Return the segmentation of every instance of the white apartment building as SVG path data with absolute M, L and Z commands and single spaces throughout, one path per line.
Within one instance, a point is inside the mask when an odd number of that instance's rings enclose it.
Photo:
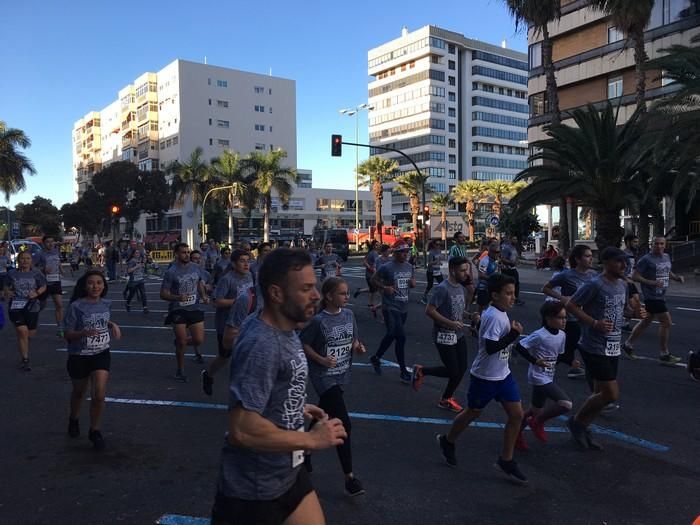
M 76 197 L 85 191 L 94 173 L 115 160 L 131 161 L 147 171 L 163 168 L 176 159 L 185 163 L 197 146 L 204 150 L 203 159 L 208 161 L 217 156 L 225 149 L 231 149 L 244 155 L 254 150 L 270 150 L 281 148 L 287 152 L 286 165 L 295 170 L 297 161 L 296 116 L 296 83 L 292 80 L 177 59 L 159 71 L 145 73 L 119 91 L 117 99 L 100 111 L 91 111 L 75 123 L 73 130 L 73 172 Z M 160 222 L 143 216 L 135 227 L 144 235 L 150 234 L 149 227 L 155 225 L 191 244 L 198 241 L 198 215 L 189 201 L 181 208 L 171 209 Z
M 397 148 L 408 154 L 423 172 L 429 174 L 429 183 L 435 192 L 448 193 L 459 181 L 473 179 L 485 181 L 498 179 L 510 180 L 527 165 L 527 130 L 528 108 L 527 99 L 528 65 L 526 54 L 467 38 L 463 35 L 434 26 L 425 26 L 412 32 L 404 28 L 400 37 L 368 51 L 368 72 L 372 79 L 368 86 L 370 144 Z M 393 191 L 392 210 L 395 221 L 401 223 L 410 220 L 410 209 L 407 197 Z M 412 165 L 398 154 L 372 150 L 372 154 L 394 158 L 399 162 L 401 171 L 413 171 Z

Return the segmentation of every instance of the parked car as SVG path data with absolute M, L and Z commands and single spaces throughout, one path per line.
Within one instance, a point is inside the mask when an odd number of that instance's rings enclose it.
M 40 245 L 34 241 L 27 239 L 16 239 L 8 242 L 8 252 L 12 266 L 16 267 L 16 259 L 18 254 L 23 251 L 29 250 L 31 252 L 33 260 L 37 254 L 43 250 Z

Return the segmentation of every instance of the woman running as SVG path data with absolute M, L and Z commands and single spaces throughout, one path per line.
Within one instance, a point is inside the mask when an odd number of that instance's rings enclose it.
M 351 424 L 344 400 L 344 386 L 348 384 L 352 359 L 352 352 L 365 353 L 364 345 L 357 339 L 357 325 L 352 311 L 344 308 L 348 300 L 348 285 L 342 278 L 328 277 L 323 283 L 321 293 L 321 310 L 301 332 L 301 338 L 306 356 L 309 361 L 309 378 L 320 398 L 318 406 L 327 413 L 330 418 L 337 418 L 341 420 L 347 434 L 345 441 L 336 448 L 345 477 L 345 492 L 350 496 L 357 496 L 365 493 L 363 486 L 353 473 L 350 434 Z M 311 471 L 310 455 L 305 462 L 307 470 Z
M 110 320 L 111 301 L 103 299 L 109 290 L 104 276 L 99 270 L 88 270 L 76 283 L 67 313 L 64 320 L 64 331 L 68 346 L 68 354 L 67 369 L 72 382 L 68 431 L 70 437 L 75 438 L 80 435 L 79 419 L 81 404 L 90 381 L 91 387 L 90 424 L 88 436 L 96 451 L 104 449 L 105 443 L 100 430 L 111 358 L 110 353 L 110 339 L 118 340 L 122 337 L 119 326 Z
M 20 357 L 20 368 L 25 371 L 31 371 L 31 366 L 29 360 L 29 340 L 36 335 L 40 305 L 38 297 L 47 290 L 47 282 L 41 271 L 32 268 L 32 254 L 28 251 L 22 251 L 17 257 L 18 269 L 8 273 L 5 282 L 4 293 L 5 299 L 9 301 L 9 318 L 15 327 Z
M 147 300 L 144 281 L 145 266 L 142 251 L 135 250 L 131 252 L 127 261 L 127 268 L 128 280 L 126 288 L 127 294 L 125 308 L 129 313 L 131 301 L 136 294 L 140 295 L 144 315 L 148 313 Z

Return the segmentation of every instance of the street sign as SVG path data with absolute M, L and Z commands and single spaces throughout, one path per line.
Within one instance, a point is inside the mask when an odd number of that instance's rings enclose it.
M 485 218 L 485 225 L 488 227 L 496 227 L 499 225 L 500 221 L 498 216 L 492 213 L 489 213 Z
M 353 230 L 355 235 L 359 235 L 360 231 L 358 228 L 356 228 Z
M 12 225 L 12 235 L 15 236 L 19 236 L 20 234 L 20 223 L 18 222 L 13 222 Z
M 490 221 L 490 224 L 493 226 L 498 226 L 500 222 L 500 220 L 498 216 L 493 216 Z

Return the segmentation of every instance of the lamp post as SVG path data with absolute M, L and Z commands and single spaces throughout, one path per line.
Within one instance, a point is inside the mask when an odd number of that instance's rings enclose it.
M 359 210 L 359 175 L 358 171 L 359 167 L 359 149 L 355 147 L 356 155 L 355 191 L 355 228 L 358 233 L 355 234 L 355 246 L 356 252 L 359 252 L 359 231 L 360 227 Z M 345 115 L 350 117 L 355 116 L 355 142 L 359 143 L 359 115 L 360 111 L 365 110 L 369 111 L 375 108 L 366 102 L 353 108 L 347 108 L 339 110 L 340 114 Z
M 212 192 L 219 190 L 229 190 L 233 188 L 232 184 L 227 186 L 215 187 L 211 189 L 206 193 L 202 202 L 201 209 L 202 207 L 201 216 L 201 242 L 206 242 L 205 229 L 205 204 L 208 197 Z

